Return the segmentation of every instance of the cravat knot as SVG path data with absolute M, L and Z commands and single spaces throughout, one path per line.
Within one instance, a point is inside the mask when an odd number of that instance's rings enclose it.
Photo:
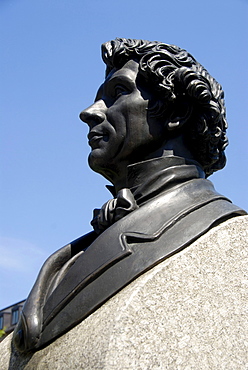
M 131 212 L 138 208 L 138 206 L 132 193 L 129 188 L 125 188 L 120 190 L 117 194 L 116 198 L 110 200 L 103 205 L 101 209 L 94 209 L 93 214 L 93 218 L 91 223 L 95 231 L 98 235 L 114 223 Z

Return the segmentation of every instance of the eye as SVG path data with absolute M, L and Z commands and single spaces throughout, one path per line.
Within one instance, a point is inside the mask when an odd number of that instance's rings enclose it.
M 121 85 L 119 85 L 119 84 L 115 86 L 114 93 L 114 98 L 116 98 L 116 99 L 123 95 L 128 94 L 129 92 L 127 88 L 125 86 Z

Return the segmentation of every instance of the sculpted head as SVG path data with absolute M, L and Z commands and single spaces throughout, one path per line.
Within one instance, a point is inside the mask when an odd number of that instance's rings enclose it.
M 102 56 L 106 66 L 106 77 L 105 81 L 98 91 L 94 104 L 82 112 L 80 118 L 90 126 L 89 141 L 92 150 L 89 156 L 89 164 L 92 169 L 102 174 L 118 187 L 118 182 L 123 185 L 127 166 L 140 161 L 165 155 L 172 154 L 193 159 L 201 165 L 207 176 L 224 167 L 226 161 L 224 151 L 228 143 L 225 132 L 227 127 L 225 115 L 224 94 L 221 87 L 213 77 L 186 51 L 176 46 L 162 43 L 118 38 L 102 45 Z

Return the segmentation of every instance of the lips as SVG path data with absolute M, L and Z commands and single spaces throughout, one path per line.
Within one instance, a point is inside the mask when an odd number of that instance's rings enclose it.
M 100 140 L 105 139 L 106 141 L 107 135 L 101 132 L 96 131 L 92 130 L 93 131 L 90 131 L 87 137 L 88 137 L 88 142 L 91 147 L 94 148 L 96 147 Z

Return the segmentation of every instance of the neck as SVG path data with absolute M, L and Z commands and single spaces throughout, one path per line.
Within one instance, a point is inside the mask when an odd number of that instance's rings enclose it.
M 133 161 L 127 160 L 122 162 L 118 164 L 118 168 L 116 168 L 112 171 L 102 173 L 102 175 L 110 181 L 114 185 L 116 192 L 123 188 L 127 187 L 128 166 L 133 165 L 136 163 L 142 162 L 148 160 L 164 157 L 173 156 L 195 160 L 190 150 L 186 147 L 183 135 L 178 135 L 177 137 L 168 139 L 157 149 L 148 154 L 138 161 Z

